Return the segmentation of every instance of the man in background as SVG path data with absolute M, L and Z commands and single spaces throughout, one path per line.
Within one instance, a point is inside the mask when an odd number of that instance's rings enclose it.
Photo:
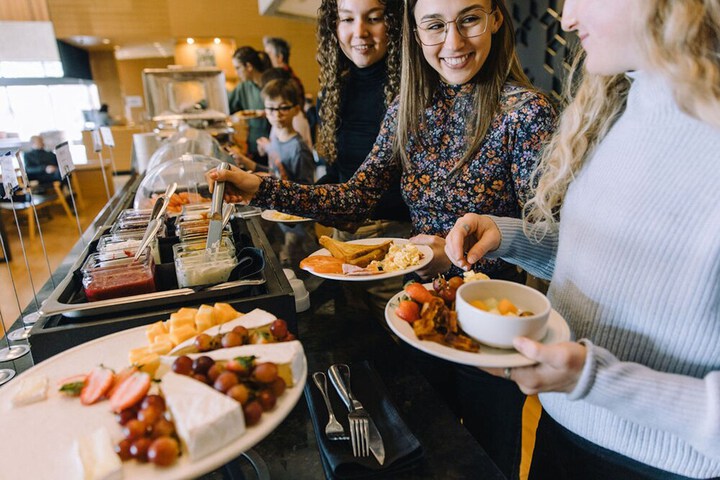
M 281 68 L 287 71 L 300 87 L 301 98 L 305 98 L 305 91 L 301 81 L 300 80 L 289 65 L 290 50 L 290 46 L 288 42 L 282 38 L 276 37 L 264 36 L 263 41 L 264 49 L 268 56 L 274 68 Z
M 31 137 L 31 142 L 32 150 L 24 154 L 25 169 L 29 180 L 35 180 L 39 182 L 41 188 L 45 189 L 52 188 L 52 182 L 61 180 L 61 177 L 56 156 L 54 153 L 45 150 L 44 140 L 41 136 L 36 135 Z

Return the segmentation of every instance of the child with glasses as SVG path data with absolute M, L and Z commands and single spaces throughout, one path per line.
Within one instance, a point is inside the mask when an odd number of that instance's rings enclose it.
M 293 127 L 293 118 L 301 112 L 302 99 L 295 81 L 290 78 L 271 80 L 263 87 L 261 94 L 264 104 L 266 118 L 271 124 L 273 133 L 264 145 L 264 149 L 268 157 L 268 166 L 261 165 L 242 155 L 236 155 L 236 161 L 250 171 L 265 173 L 271 173 L 274 178 L 304 184 L 312 184 L 314 180 L 315 164 L 312 152 L 301 136 Z M 297 266 L 302 258 L 317 248 L 312 228 L 313 224 L 305 223 L 296 225 L 283 224 L 279 225 L 284 237 L 284 243 L 278 255 L 283 267 Z
M 562 19 L 563 29 L 576 32 L 582 45 L 583 62 L 577 61 L 568 87 L 570 100 L 538 169 L 539 183 L 523 220 L 475 215 L 462 216 L 447 238 L 446 253 L 459 266 L 466 268 L 482 257 L 506 259 L 551 282 L 548 295 L 555 309 L 568 321 L 578 341 L 546 346 L 523 337 L 515 340 L 515 348 L 537 365 L 492 373 L 507 376 L 529 394 L 538 392 L 543 407 L 529 479 L 720 479 L 720 168 L 720 3 L 716 0 L 603 0 L 565 0 Z
M 555 113 L 548 99 L 532 87 L 517 59 L 511 16 L 502 0 L 406 0 L 403 23 L 400 96 L 389 106 L 373 148 L 353 176 L 343 183 L 311 186 L 256 176 L 236 169 L 208 173 L 211 186 L 216 179 L 225 180 L 225 196 L 231 201 L 249 200 L 254 204 L 314 218 L 324 224 L 335 225 L 366 220 L 390 185 L 399 183 L 404 202 L 409 207 L 415 243 L 429 245 L 435 254 L 431 263 L 419 274 L 426 279 L 451 269 L 450 259 L 444 254 L 445 237 L 459 216 L 472 212 L 520 217 L 531 175 L 544 142 L 554 128 Z M 506 475 L 512 476 L 519 456 L 519 428 L 524 397 L 514 385 L 468 367 L 457 367 L 427 358 L 425 363 L 438 367 L 431 381 Z M 498 259 L 479 262 L 475 267 L 493 277 L 523 281 L 515 266 Z M 441 40 L 422 32 L 444 29 Z M 362 52 L 366 47 L 360 44 L 356 48 Z

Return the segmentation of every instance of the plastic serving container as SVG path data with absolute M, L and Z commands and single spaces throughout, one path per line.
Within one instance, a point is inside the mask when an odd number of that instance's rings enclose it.
M 128 257 L 133 257 L 141 243 L 143 232 L 128 232 L 124 235 L 105 235 L 101 236 L 98 242 L 97 251 L 100 260 L 103 261 Z M 155 263 L 160 263 L 158 240 L 156 236 L 149 245 L 151 254 Z
M 134 209 L 143 209 L 152 208 L 156 198 L 165 192 L 166 188 L 173 182 L 177 182 L 177 189 L 167 202 L 167 215 L 174 215 L 180 214 L 184 205 L 210 203 L 211 196 L 205 174 L 210 170 L 218 166 L 221 162 L 216 158 L 200 155 L 185 154 L 173 160 L 164 162 L 147 171 L 137 190 L 134 202 Z
M 81 270 L 83 277 L 82 281 L 83 289 L 89 302 L 155 292 L 156 288 L 155 281 L 155 264 L 149 250 L 136 261 L 131 258 L 116 259 L 103 261 L 98 254 L 93 254 L 88 257 Z
M 237 264 L 237 260 L 234 255 L 234 251 L 231 255 L 229 250 L 220 250 L 212 253 L 204 249 L 199 251 L 179 253 L 175 258 L 175 267 L 178 284 L 181 288 L 205 285 L 212 285 L 222 283 L 228 281 L 233 269 Z

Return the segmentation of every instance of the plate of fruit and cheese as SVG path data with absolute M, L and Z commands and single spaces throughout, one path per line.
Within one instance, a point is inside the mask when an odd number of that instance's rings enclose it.
M 58 472 L 65 478 L 185 479 L 195 478 L 220 467 L 261 441 L 281 423 L 294 407 L 302 394 L 307 374 L 307 365 L 301 344 L 285 333 L 280 341 L 270 335 L 263 344 L 244 343 L 233 348 L 223 348 L 186 355 L 167 356 L 174 338 L 178 345 L 192 337 L 188 323 L 178 323 L 163 334 L 161 327 L 143 326 L 105 336 L 63 352 L 27 370 L 0 390 L 0 415 L 3 420 L 3 436 L 14 441 L 4 443 L 3 454 L 14 461 L 3 463 L 2 476 L 9 478 L 57 478 Z M 151 462 L 134 459 L 119 461 L 134 445 L 147 456 L 155 457 Z M 215 310 L 225 323 L 243 314 L 221 309 Z M 73 398 L 58 391 L 61 385 L 69 389 L 74 385 L 79 388 L 80 398 Z M 140 364 L 128 369 L 128 354 L 132 351 Z M 259 310 L 251 317 L 267 319 L 273 316 Z M 162 456 L 177 449 L 166 467 Z M 159 335 L 168 335 L 157 342 L 149 341 Z M 185 311 L 179 318 L 188 318 L 191 312 Z M 216 334 L 233 331 L 216 328 Z M 170 434 L 155 443 L 169 428 Z M 201 321 L 216 321 L 201 315 Z M 110 391 L 104 388 L 115 382 Z

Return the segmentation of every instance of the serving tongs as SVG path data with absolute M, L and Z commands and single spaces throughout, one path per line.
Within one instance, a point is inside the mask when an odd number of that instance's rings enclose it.
M 214 245 L 220 241 L 222 233 L 223 223 L 223 202 L 225 183 L 223 182 L 217 182 L 214 187 L 212 198 L 211 208 L 209 218 L 208 234 L 206 244 L 206 249 L 210 249 Z M 228 170 L 230 168 L 228 164 L 223 162 L 217 167 L 217 171 Z
M 163 222 L 162 217 L 168 206 L 170 197 L 173 195 L 177 187 L 177 183 L 175 182 L 167 186 L 165 193 L 159 196 L 156 200 L 151 213 L 150 220 L 147 226 L 142 239 L 133 259 L 133 263 L 137 262 L 150 243 L 156 236 Z

